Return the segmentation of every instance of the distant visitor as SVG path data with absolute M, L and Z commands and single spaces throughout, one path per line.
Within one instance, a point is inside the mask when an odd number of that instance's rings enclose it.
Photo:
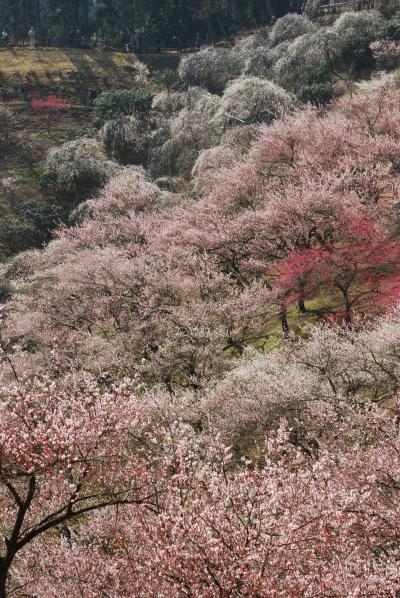
M 28 33 L 28 37 L 29 43 L 30 48 L 35 48 L 36 44 L 36 33 L 34 28 L 32 27 L 31 27 Z

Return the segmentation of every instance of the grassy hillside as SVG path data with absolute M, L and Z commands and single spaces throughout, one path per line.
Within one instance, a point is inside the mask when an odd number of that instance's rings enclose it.
M 0 50 L 0 103 L 12 110 L 15 117 L 12 139 L 7 149 L 0 154 L 0 228 L 4 226 L 4 219 L 13 218 L 23 203 L 35 201 L 44 202 L 54 205 L 58 201 L 40 183 L 43 166 L 43 160 L 47 150 L 77 136 L 91 128 L 91 109 L 88 103 L 88 92 L 89 88 L 98 89 L 131 88 L 138 85 L 138 72 L 145 67 L 138 62 L 135 56 L 116 52 L 104 52 L 93 50 L 62 49 L 54 48 L 34 50 L 20 48 L 9 50 Z M 66 100 L 70 106 L 60 114 L 53 114 L 49 125 L 47 114 L 33 111 L 31 104 L 32 94 L 43 96 L 54 94 Z M 5 178 L 17 181 L 17 191 L 11 195 L 2 182 Z M 7 251 L 0 231 L 0 255 Z
M 134 55 L 117 52 L 105 52 L 94 50 L 84 50 L 49 48 L 33 50 L 18 48 L 10 50 L 0 50 L 0 92 L 3 99 L 8 100 L 17 97 L 19 89 L 24 88 L 27 92 L 52 93 L 59 95 L 83 99 L 89 87 L 104 88 L 125 88 L 133 86 L 137 72 L 138 62 Z

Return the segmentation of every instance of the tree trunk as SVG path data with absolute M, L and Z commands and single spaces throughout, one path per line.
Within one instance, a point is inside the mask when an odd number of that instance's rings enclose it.
M 265 0 L 265 7 L 268 19 L 270 20 L 275 14 L 275 9 L 273 0 Z
M 349 300 L 348 292 L 346 289 L 342 289 L 342 291 L 344 298 L 344 304 L 345 308 L 344 321 L 347 327 L 350 328 L 352 327 L 351 305 L 350 298 Z
M 37 35 L 40 41 L 42 34 L 42 24 L 41 15 L 40 0 L 36 0 L 35 7 L 35 24 Z
M 209 15 L 208 14 L 206 22 L 207 24 L 207 29 L 210 41 L 213 42 L 214 42 L 216 37 L 215 33 L 215 29 L 212 17 L 213 16 Z
M 282 334 L 284 338 L 287 338 L 289 334 L 289 330 L 290 331 L 287 319 L 287 312 L 286 308 L 284 304 L 282 304 L 280 308 L 279 315 L 279 319 L 281 323 L 282 330 Z
M 6 598 L 6 586 L 7 574 L 3 575 L 3 572 L 1 572 L 0 575 L 0 598 Z
M 8 550 L 6 556 L 0 560 L 0 598 L 7 598 L 7 587 L 6 589 L 8 576 L 9 571 L 14 555 L 11 555 Z

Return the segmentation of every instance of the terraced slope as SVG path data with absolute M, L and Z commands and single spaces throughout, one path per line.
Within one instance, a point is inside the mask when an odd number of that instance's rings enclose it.
M 134 55 L 117 52 L 106 52 L 94 50 L 46 48 L 33 50 L 26 48 L 17 48 L 8 50 L 0 50 L 0 97 L 4 100 L 11 100 L 18 96 L 18 92 L 21 88 L 28 92 L 36 92 L 42 94 L 55 93 L 64 97 L 83 99 L 90 87 L 101 88 L 125 88 L 133 86 L 140 64 Z

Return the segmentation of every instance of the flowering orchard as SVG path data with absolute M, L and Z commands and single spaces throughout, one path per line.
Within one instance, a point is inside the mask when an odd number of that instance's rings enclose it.
M 50 361 L 55 345 L 65 359 L 60 368 L 83 367 L 93 373 L 105 370 L 122 375 L 138 375 L 142 382 L 160 383 L 170 389 L 203 387 L 215 376 L 227 371 L 248 346 L 260 346 L 277 332 L 280 316 L 287 334 L 317 320 L 332 319 L 349 324 L 361 317 L 376 315 L 397 302 L 399 284 L 397 267 L 399 254 L 397 197 L 400 141 L 399 91 L 390 84 L 367 96 L 362 95 L 337 101 L 327 114 L 320 115 L 317 110 L 305 109 L 261 128 L 248 154 L 219 151 L 218 168 L 195 172 L 195 185 L 205 193 L 197 199 L 161 190 L 137 167 L 116 170 L 96 200 L 90 200 L 79 209 L 78 227 L 62 228 L 43 252 L 29 252 L 16 257 L 10 271 L 16 270 L 14 300 L 7 305 L 6 338 L 17 340 L 21 336 L 39 348 L 40 355 L 23 351 L 21 359 L 30 361 L 34 370 Z M 81 151 L 95 141 L 71 142 L 71 151 Z M 57 153 L 66 181 L 72 170 L 66 167 Z M 296 300 L 302 317 L 300 323 Z
M 400 91 L 389 81 L 368 94 L 337 100 L 328 110 L 297 109 L 268 125 L 253 128 L 251 147 L 233 147 L 232 137 L 224 135 L 195 162 L 191 192 L 164 191 L 139 166 L 120 167 L 108 161 L 99 142 L 85 139 L 67 145 L 71 161 L 78 155 L 92 176 L 91 197 L 74 211 L 74 226 L 62 227 L 42 251 L 28 251 L 13 258 L 4 271 L 13 296 L 2 310 L 0 345 L 0 506 L 0 596 L 93 597 L 97 596 L 307 598 L 318 596 L 398 597 L 400 590 L 399 543 L 400 367 L 399 256 Z M 74 189 L 76 174 L 62 159 L 63 148 L 51 155 L 60 177 Z M 173 94 L 156 100 L 166 110 L 183 98 Z M 206 92 L 191 91 L 192 96 L 208 105 L 214 101 Z M 85 161 L 85 151 L 97 156 Z

